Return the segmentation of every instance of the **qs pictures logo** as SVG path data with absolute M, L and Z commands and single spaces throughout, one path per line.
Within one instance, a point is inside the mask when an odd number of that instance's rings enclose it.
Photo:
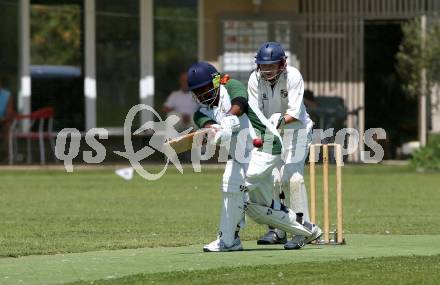
M 176 153 L 169 145 L 165 144 L 166 141 L 189 133 L 193 129 L 191 128 L 179 133 L 174 126 L 180 121 L 179 117 L 175 115 L 170 116 L 164 121 L 156 111 L 150 106 L 143 104 L 138 104 L 131 108 L 126 117 L 124 124 L 124 143 L 125 151 L 114 151 L 114 153 L 127 159 L 135 171 L 142 177 L 148 180 L 156 180 L 162 177 L 165 173 L 170 162 L 183 174 L 183 169 Z M 73 160 L 78 156 L 82 137 L 82 134 L 76 129 L 67 128 L 60 131 L 57 135 L 55 153 L 57 158 L 63 161 L 67 172 L 73 172 Z M 93 128 L 88 131 L 84 137 L 87 144 L 97 153 L 94 157 L 92 151 L 83 151 L 83 162 L 95 164 L 103 162 L 106 156 L 106 148 L 95 138 L 104 139 L 108 139 L 108 130 L 101 128 Z M 166 161 L 160 172 L 156 173 L 150 173 L 142 166 L 141 162 L 157 151 L 166 156 Z M 132 133 L 133 122 L 136 116 L 140 112 L 151 112 L 159 121 L 149 121 L 144 124 L 138 129 Z M 132 136 L 139 135 L 149 130 L 151 134 L 148 144 L 139 150 L 134 151 Z M 70 136 L 70 144 L 67 143 Z

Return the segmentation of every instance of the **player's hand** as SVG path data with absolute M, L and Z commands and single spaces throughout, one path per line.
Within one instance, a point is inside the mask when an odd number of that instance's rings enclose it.
M 221 138 L 222 136 L 221 131 L 222 133 L 222 129 L 221 125 L 217 124 L 212 124 L 207 127 L 210 129 L 209 135 L 208 133 L 206 140 L 218 145 L 221 143 Z
M 221 130 L 217 130 L 214 136 L 214 143 L 217 145 L 227 145 L 230 143 L 232 135 L 232 131 L 229 129 L 219 129 Z
M 281 113 L 274 113 L 274 115 L 273 113 L 269 119 L 269 122 L 275 127 L 277 127 L 278 123 L 278 121 L 279 121 L 281 117 Z
M 282 130 L 286 124 L 286 121 L 284 116 L 281 116 L 278 121 L 276 127 L 276 129 L 280 129 Z
M 269 122 L 278 129 L 281 127 L 283 127 L 285 123 L 283 123 L 284 121 L 284 116 L 281 116 L 281 113 L 275 113 L 269 118 Z
M 220 124 L 221 126 L 224 130 L 229 129 L 233 132 L 235 132 L 239 131 L 240 127 L 240 122 L 238 117 L 234 115 L 225 115 L 221 120 Z
M 208 127 L 214 130 L 212 131 L 216 131 L 215 132 L 221 129 L 222 129 L 221 125 L 217 124 L 213 124 Z

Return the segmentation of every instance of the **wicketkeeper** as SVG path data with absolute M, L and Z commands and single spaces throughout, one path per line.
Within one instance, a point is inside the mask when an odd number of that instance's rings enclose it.
M 306 188 L 304 182 L 304 166 L 311 141 L 313 122 L 310 118 L 303 103 L 304 82 L 298 69 L 287 65 L 287 57 L 279 42 L 267 42 L 260 46 L 255 57 L 257 68 L 250 76 L 248 83 L 248 96 L 258 102 L 258 107 L 271 123 L 283 136 L 285 149 L 283 155 L 284 164 L 274 176 L 274 186 L 282 186 L 275 190 L 274 199 L 284 198 L 286 205 L 296 213 L 303 213 L 303 220 L 310 221 Z M 303 237 L 295 237 L 287 242 L 286 232 L 281 229 L 277 230 L 270 226 L 268 232 L 258 240 L 257 244 L 285 244 L 286 249 L 296 248 L 297 240 Z M 281 177 L 275 175 L 280 172 Z
M 231 158 L 227 163 L 222 180 L 222 205 L 218 238 L 204 247 L 204 251 L 233 251 L 243 249 L 238 233 L 240 228 L 244 226 L 244 219 L 245 209 L 249 217 L 258 223 L 272 226 L 302 237 L 297 240 L 296 249 L 300 248 L 321 235 L 322 231 L 316 226 L 304 221 L 291 210 L 272 199 L 272 170 L 281 163 L 282 140 L 276 129 L 268 120 L 258 108 L 258 102 L 248 97 L 246 89 L 243 84 L 236 80 L 221 76 L 219 72 L 211 65 L 205 62 L 198 62 L 190 67 L 188 71 L 188 85 L 200 107 L 194 116 L 194 121 L 199 128 L 211 128 L 215 134 L 214 142 L 228 147 Z M 254 147 L 252 141 L 256 138 L 263 138 L 264 143 L 260 146 Z M 248 157 L 248 161 L 242 159 Z

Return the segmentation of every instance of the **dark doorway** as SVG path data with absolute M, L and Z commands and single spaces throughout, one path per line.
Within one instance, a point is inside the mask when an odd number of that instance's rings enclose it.
M 365 52 L 364 56 L 365 68 L 365 107 L 366 129 L 371 128 L 385 128 L 387 135 L 387 139 L 383 144 L 385 152 L 385 159 L 393 159 L 397 158 L 396 149 L 406 142 L 417 139 L 417 103 L 416 99 L 407 97 L 403 92 L 401 86 L 401 82 L 395 68 L 396 62 L 395 56 L 403 37 L 401 26 L 402 22 L 384 21 L 366 21 L 364 32 Z

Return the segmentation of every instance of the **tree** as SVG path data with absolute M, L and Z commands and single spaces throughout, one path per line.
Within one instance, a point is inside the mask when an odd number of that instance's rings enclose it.
M 32 64 L 72 65 L 77 66 L 81 65 L 81 11 L 79 6 L 71 5 L 54 6 L 46 5 L 31 5 L 31 58 Z
M 403 88 L 404 92 L 409 96 L 421 96 L 423 88 L 422 70 L 426 70 L 426 96 L 428 103 L 432 102 L 431 98 L 438 89 L 440 85 L 440 21 L 431 19 L 431 24 L 427 30 L 425 38 L 424 48 L 422 48 L 422 32 L 420 20 L 413 20 L 403 25 L 403 30 L 404 38 L 399 48 L 399 51 L 396 56 L 397 62 L 396 68 L 404 83 Z M 440 170 L 440 137 L 433 137 L 426 146 L 421 148 L 412 154 L 411 164 L 418 169 Z M 431 106 L 438 109 L 439 102 L 436 106 Z
M 425 65 L 425 61 L 421 46 L 420 20 L 413 20 L 402 25 L 403 39 L 399 47 L 399 51 L 396 55 L 397 63 L 396 69 L 403 82 L 403 90 L 408 96 L 415 97 L 419 95 L 421 88 L 421 71 Z
M 421 20 L 415 19 L 403 24 L 402 28 L 403 32 L 403 41 L 399 47 L 399 51 L 396 55 L 397 63 L 396 69 L 403 82 L 403 90 L 408 96 L 415 97 L 420 95 L 422 88 L 422 79 L 421 77 L 422 69 L 426 68 L 427 76 L 427 94 L 429 98 L 434 86 L 440 84 L 440 22 L 436 21 L 432 21 L 426 35 L 426 41 L 424 50 L 422 47 Z

